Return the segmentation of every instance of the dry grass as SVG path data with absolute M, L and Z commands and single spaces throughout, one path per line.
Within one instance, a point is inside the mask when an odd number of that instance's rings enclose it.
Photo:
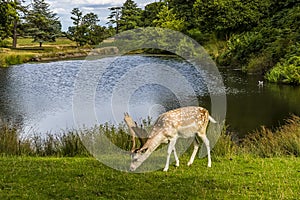
M 262 157 L 269 157 L 280 156 L 291 155 L 299 157 L 300 155 L 300 117 L 294 115 L 287 120 L 287 124 L 283 126 L 274 132 L 270 130 L 263 127 L 258 131 L 254 132 L 254 133 L 247 136 L 243 141 L 242 146 L 242 150 L 246 153 L 253 154 Z

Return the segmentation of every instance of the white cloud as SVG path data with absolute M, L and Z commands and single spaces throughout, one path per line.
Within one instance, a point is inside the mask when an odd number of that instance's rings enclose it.
M 109 12 L 108 8 L 111 7 L 116 6 L 120 6 L 127 0 L 46 0 L 44 1 L 50 4 L 50 9 L 60 17 L 61 22 L 63 26 L 63 30 L 66 31 L 70 25 L 71 27 L 72 25 L 71 14 L 70 14 L 73 8 L 79 8 L 85 14 L 89 12 L 92 12 L 98 15 L 101 25 L 105 25 L 107 21 L 107 18 L 109 14 Z M 139 7 L 143 7 L 148 4 L 159 0 L 134 0 L 138 5 Z M 28 0 L 25 2 L 29 3 L 32 1 Z

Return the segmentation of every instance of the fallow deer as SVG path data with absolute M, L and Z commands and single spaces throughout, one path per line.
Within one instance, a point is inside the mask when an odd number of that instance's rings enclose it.
M 166 172 L 169 168 L 170 156 L 173 150 L 176 162 L 176 166 L 179 166 L 179 160 L 175 149 L 175 145 L 178 138 L 189 138 L 194 137 L 194 149 L 191 157 L 188 163 L 188 167 L 192 164 L 199 148 L 199 143 L 196 137 L 200 137 L 206 146 L 208 157 L 208 167 L 211 167 L 211 161 L 210 148 L 209 141 L 206 135 L 206 131 L 209 120 L 213 123 L 217 123 L 209 114 L 209 113 L 205 108 L 199 107 L 184 107 L 180 108 L 166 112 L 160 115 L 155 123 L 151 132 L 146 142 L 142 147 L 143 148 L 138 149 L 132 154 L 132 158 L 130 167 L 130 171 L 134 171 L 163 143 L 169 143 L 167 153 L 167 160 L 164 169 Z

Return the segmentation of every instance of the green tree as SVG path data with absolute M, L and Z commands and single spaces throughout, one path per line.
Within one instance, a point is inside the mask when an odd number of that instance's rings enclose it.
M 156 2 L 146 5 L 142 15 L 142 20 L 144 23 L 144 27 L 153 26 L 154 26 L 153 21 L 157 20 L 158 19 L 158 15 L 161 10 L 165 4 L 164 2 Z
M 137 4 L 132 0 L 126 0 L 121 9 L 121 17 L 119 22 L 120 30 L 123 31 L 133 29 L 138 27 L 141 26 L 141 19 L 142 9 L 140 8 L 138 8 Z
M 14 28 L 14 23 L 15 19 L 18 19 L 18 14 L 16 10 L 16 3 L 18 2 L 12 1 L 7 1 L 1 0 L 0 3 L 0 39 L 3 40 L 7 38 L 12 36 L 13 26 Z
M 82 46 L 86 44 L 88 44 L 92 45 L 99 44 L 106 37 L 105 28 L 98 25 L 99 21 L 100 21 L 97 15 L 91 12 L 84 15 L 83 14 L 79 9 L 80 8 L 74 8 L 71 13 L 74 26 L 69 27 L 68 30 L 67 34 L 68 38 L 74 41 L 76 41 L 77 46 Z
M 186 25 L 184 20 L 182 19 L 178 19 L 175 13 L 173 13 L 173 9 L 169 9 L 169 7 L 167 6 L 163 6 L 161 10 L 157 15 L 158 19 L 154 20 L 153 23 L 154 25 L 158 27 L 171 29 L 177 31 L 183 31 Z
M 103 28 L 97 24 L 100 22 L 97 15 L 93 13 L 89 13 L 85 15 L 84 15 L 82 19 L 82 26 L 85 31 L 84 36 L 85 34 L 86 43 L 94 45 L 102 41 L 100 35 L 102 34 L 103 30 Z
M 263 1 L 259 0 L 218 0 L 214 1 L 200 0 L 196 0 L 193 11 L 196 19 L 197 25 L 202 31 L 207 32 L 215 32 L 221 37 L 227 38 L 233 33 L 243 32 L 249 30 L 254 27 L 258 25 L 261 20 L 269 13 L 270 0 Z
M 194 27 L 195 26 L 194 21 L 193 6 L 196 0 L 166 0 L 167 3 L 169 8 L 173 10 L 172 12 L 175 14 L 176 14 L 177 18 L 182 19 L 184 20 L 187 27 L 188 28 L 190 29 Z
M 57 15 L 50 10 L 50 5 L 43 0 L 33 0 L 32 7 L 32 8 L 28 13 L 26 17 L 27 27 L 27 32 L 33 37 L 34 41 L 34 42 L 38 42 L 40 43 L 40 47 L 42 47 L 42 43 L 47 41 L 51 42 L 55 42 L 56 37 L 61 33 L 61 24 Z
M 83 15 L 83 13 L 78 9 L 80 8 L 73 8 L 73 9 L 71 12 L 72 15 L 71 18 L 73 20 L 73 24 L 76 26 L 72 26 L 68 28 L 68 33 L 67 35 L 69 39 L 76 42 L 77 48 L 80 44 L 80 46 L 84 45 L 84 41 L 82 39 L 84 35 L 84 31 L 82 27 L 81 26 Z
M 109 19 L 109 22 L 106 24 L 114 25 L 115 23 L 116 27 L 116 34 L 120 33 L 119 32 L 119 23 L 121 15 L 121 7 L 112 7 L 108 9 L 111 11 L 111 12 L 107 19 Z

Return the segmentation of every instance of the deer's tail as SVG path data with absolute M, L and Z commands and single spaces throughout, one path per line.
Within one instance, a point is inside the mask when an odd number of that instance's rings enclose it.
M 209 117 L 209 121 L 213 123 L 217 123 L 217 121 L 213 118 L 210 116 Z

